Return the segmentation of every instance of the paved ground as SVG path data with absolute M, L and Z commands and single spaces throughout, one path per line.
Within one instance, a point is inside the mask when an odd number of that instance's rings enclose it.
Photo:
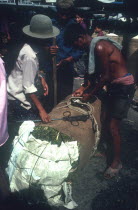
M 130 109 L 128 119 L 123 121 L 121 126 L 122 136 L 123 137 L 122 144 L 122 157 L 123 167 L 120 172 L 119 176 L 111 180 L 105 180 L 103 177 L 103 173 L 106 167 L 106 159 L 103 157 L 93 157 L 83 171 L 79 172 L 74 178 L 73 193 L 73 198 L 79 205 L 75 210 L 137 210 L 138 208 L 138 141 L 138 113 Z M 66 209 L 64 208 L 60 208 L 60 210 Z
M 72 178 L 73 184 L 73 199 L 77 202 L 78 206 L 75 210 L 138 210 L 138 141 L 138 112 L 137 112 L 130 108 L 127 119 L 123 121 L 121 126 L 122 140 L 122 157 L 123 167 L 118 177 L 111 180 L 105 180 L 103 177 L 103 173 L 106 167 L 106 161 L 105 157 L 93 157 L 88 163 L 83 171 L 77 171 Z M 31 207 L 25 204 L 25 202 L 17 200 L 15 196 L 14 196 L 8 200 L 6 205 L 4 204 L 0 206 L 0 210 L 10 210 L 14 208 L 19 209 L 25 210 L 29 209 L 50 210 L 50 207 L 36 206 L 36 205 Z M 8 158 L 7 153 L 8 155 L 10 147 L 7 145 L 0 151 L 2 160 Z M 61 207 L 59 208 L 52 208 L 52 210 L 65 210 L 66 208 Z M 5 162 L 3 160 L 2 165 L 4 166 Z M 13 137 L 15 134 L 13 132 Z

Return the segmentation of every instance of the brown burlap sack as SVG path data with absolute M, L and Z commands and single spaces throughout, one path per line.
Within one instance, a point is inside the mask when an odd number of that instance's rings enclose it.
M 69 136 L 76 140 L 80 143 L 80 160 L 79 167 L 81 168 L 86 164 L 89 159 L 94 153 L 97 147 L 98 142 L 99 142 L 101 126 L 100 120 L 101 104 L 100 100 L 96 99 L 94 102 L 89 104 L 91 109 L 91 111 L 92 119 L 89 119 L 85 122 L 80 121 L 77 123 L 74 122 L 73 125 L 68 121 L 58 120 L 50 122 L 52 123 L 46 124 L 42 124 L 43 126 L 47 126 L 52 127 Z M 60 118 L 64 117 L 68 110 L 71 114 L 71 116 L 74 116 L 84 114 L 79 111 L 76 110 L 72 106 L 68 105 L 71 103 L 69 103 L 71 96 L 68 96 L 65 100 L 60 103 L 54 108 L 53 109 L 50 114 L 51 119 Z

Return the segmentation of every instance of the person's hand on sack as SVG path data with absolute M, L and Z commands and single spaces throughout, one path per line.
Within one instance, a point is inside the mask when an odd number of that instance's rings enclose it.
M 50 118 L 50 117 L 46 112 L 45 110 L 41 110 L 39 113 L 40 117 L 43 122 L 47 123 L 51 121 Z
M 74 97 L 78 97 L 83 96 L 83 94 L 85 90 L 85 89 L 82 85 L 81 87 L 73 92 L 72 96 Z
M 90 93 L 87 93 L 83 94 L 83 96 L 81 100 L 84 102 L 86 102 L 90 100 L 92 96 L 91 95 Z

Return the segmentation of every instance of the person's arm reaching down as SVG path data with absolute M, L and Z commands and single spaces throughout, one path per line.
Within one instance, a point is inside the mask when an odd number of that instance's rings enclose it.
M 43 71 L 39 71 L 38 73 L 38 77 L 41 79 L 41 83 L 43 87 L 44 92 L 44 96 L 47 96 L 49 92 L 48 84 L 47 83 L 45 79 L 45 73 Z
M 83 100 L 85 101 L 90 99 L 93 95 L 97 94 L 100 89 L 103 88 L 103 87 L 109 79 L 109 68 L 110 56 L 112 53 L 112 49 L 110 48 L 106 48 L 106 46 L 105 46 L 99 42 L 99 44 L 98 42 L 95 48 L 95 54 L 97 58 L 100 65 L 101 70 L 102 69 L 101 73 L 100 78 L 94 89 L 88 94 L 84 94 L 83 96 Z
M 34 93 L 32 93 L 28 95 L 30 96 L 30 97 L 37 108 L 39 112 L 39 114 L 43 122 L 49 122 L 50 120 L 50 119 L 49 115 L 48 115 L 43 107 L 37 97 Z
M 40 102 L 35 93 L 36 91 L 37 93 L 37 88 L 35 86 L 35 78 L 38 72 L 38 66 L 36 60 L 31 58 L 27 58 L 27 60 L 26 58 L 23 64 L 23 86 L 25 94 L 29 95 L 32 100 L 32 101 L 35 105 L 37 108 L 39 112 L 39 114 L 43 122 L 49 122 L 50 120 L 49 116 L 48 115 Z M 43 80 L 41 81 L 44 81 L 44 78 L 39 78 Z M 45 87 L 46 89 L 46 86 Z

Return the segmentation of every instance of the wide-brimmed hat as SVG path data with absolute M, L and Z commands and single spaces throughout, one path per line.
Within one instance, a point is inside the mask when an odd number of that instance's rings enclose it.
M 59 29 L 53 26 L 52 23 L 51 19 L 47 16 L 40 14 L 38 14 L 33 16 L 30 22 L 30 23 L 31 24 L 26 26 L 22 29 L 25 34 L 32 37 L 42 39 L 50 38 L 55 37 L 60 33 Z

